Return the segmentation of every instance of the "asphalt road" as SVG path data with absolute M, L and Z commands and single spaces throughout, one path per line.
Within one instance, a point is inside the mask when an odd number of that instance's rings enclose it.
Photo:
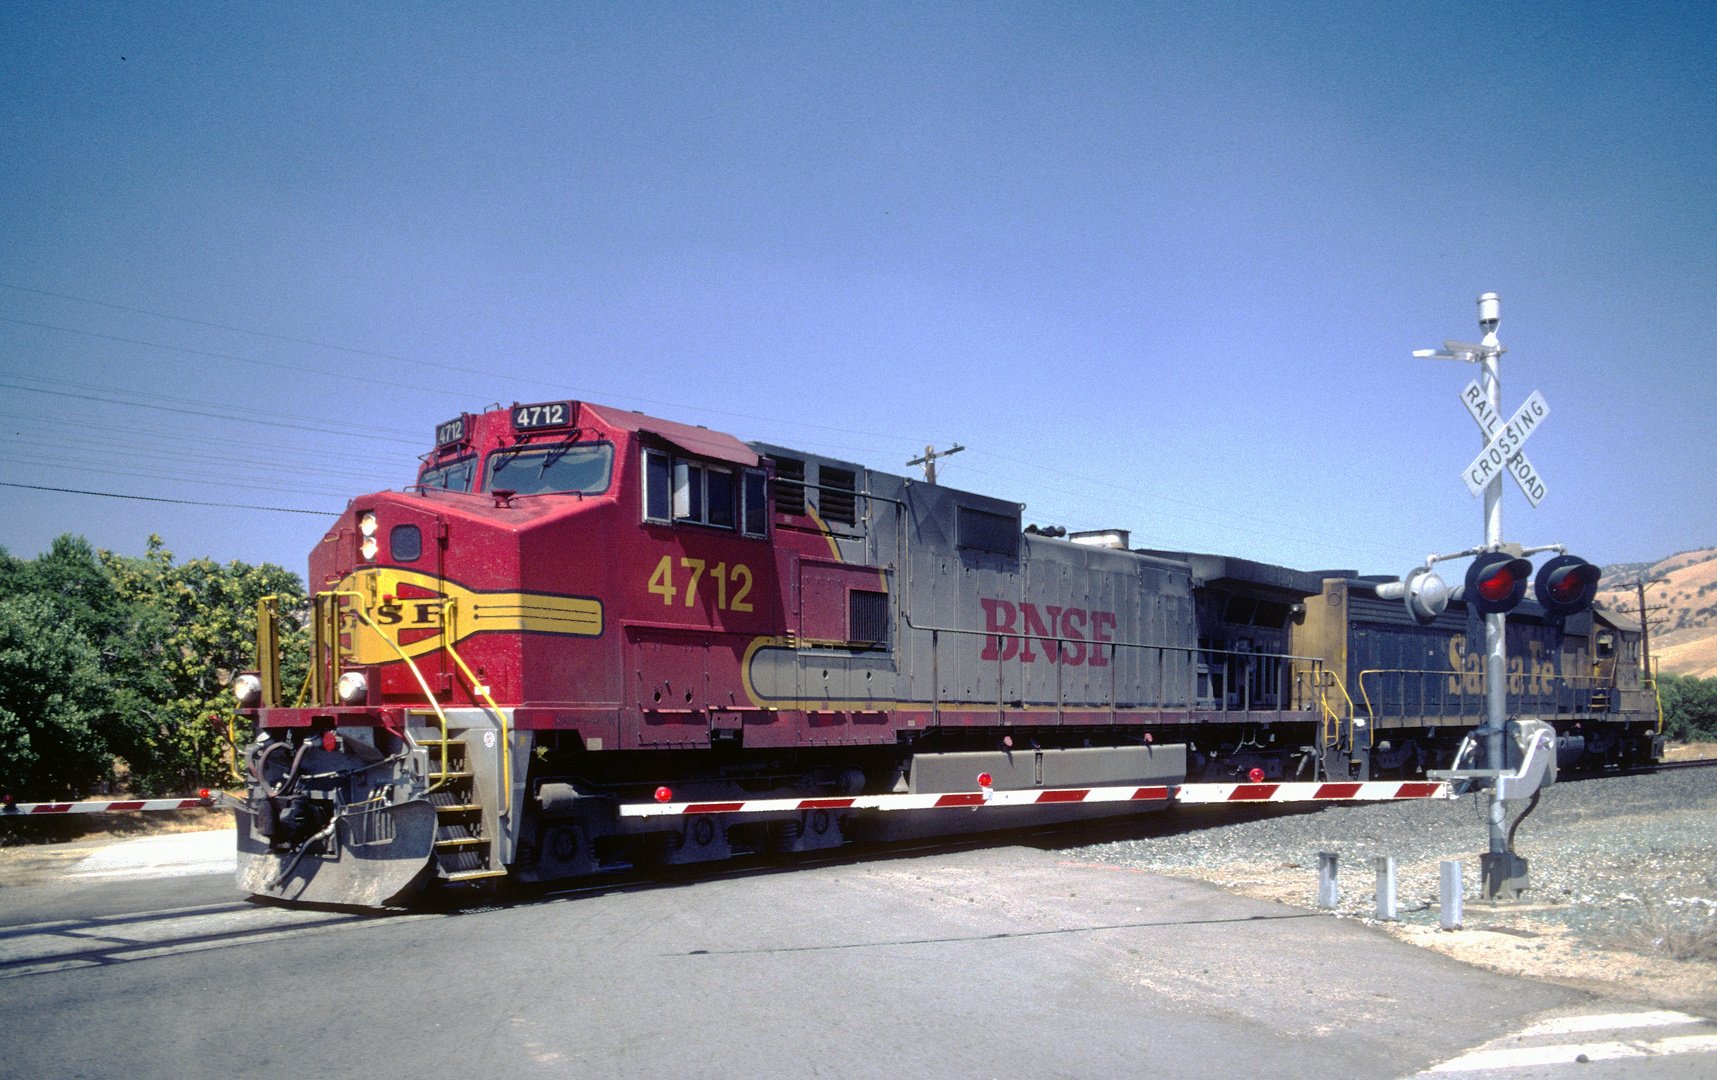
M 0 890 L 0 1076 L 33 1078 L 328 1075 L 785 1078 L 826 1077 L 1403 1077 L 1518 1030 L 1546 1011 L 1591 1008 L 1577 992 L 1499 977 L 1397 942 L 1360 924 L 1233 896 L 1210 887 L 1107 866 L 1072 865 L 1055 853 L 1015 846 L 622 887 L 481 909 L 384 917 L 275 908 L 243 902 L 224 876 L 76 881 Z

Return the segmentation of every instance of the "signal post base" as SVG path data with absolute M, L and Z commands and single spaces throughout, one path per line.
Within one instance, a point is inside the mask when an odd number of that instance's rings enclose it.
M 1493 853 L 1481 854 L 1481 893 L 1483 900 L 1490 903 L 1512 905 L 1518 902 L 1529 886 L 1528 860 L 1511 852 Z

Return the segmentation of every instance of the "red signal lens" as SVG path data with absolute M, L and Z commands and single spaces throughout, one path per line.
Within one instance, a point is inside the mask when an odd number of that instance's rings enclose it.
M 199 794 L 199 799 L 203 801 L 207 801 L 211 799 L 211 789 L 200 789 Z
M 1590 584 L 1596 581 L 1599 575 L 1596 567 L 1588 565 L 1572 567 L 1560 574 L 1551 582 L 1549 590 L 1554 599 L 1561 602 L 1571 602 L 1578 599 L 1583 590 Z
M 667 803 L 673 800 L 673 792 L 671 788 L 666 786 L 661 786 L 656 789 L 654 796 L 655 800 L 660 803 Z
M 1255 784 L 1263 782 L 1265 778 L 1265 773 L 1263 769 L 1255 767 L 1249 771 L 1248 776 L 1249 781 Z
M 993 779 L 990 773 L 984 772 L 977 775 L 977 781 L 980 787 L 988 787 L 992 786 Z
M 1588 609 L 1591 605 L 1602 574 L 1602 569 L 1577 556 L 1562 554 L 1545 563 L 1539 570 L 1535 580 L 1535 597 L 1551 618 L 1560 619 Z
M 1481 594 L 1487 601 L 1498 602 L 1507 599 L 1515 587 L 1516 579 L 1506 568 L 1499 568 L 1496 572 L 1479 580 L 1478 587 Z
M 323 750 L 331 752 L 335 751 L 337 736 L 334 730 L 330 729 L 323 732 L 322 739 Z

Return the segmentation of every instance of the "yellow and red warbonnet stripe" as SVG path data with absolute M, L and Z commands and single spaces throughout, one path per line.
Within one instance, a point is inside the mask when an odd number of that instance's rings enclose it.
M 553 634 L 587 638 L 601 637 L 604 629 L 604 608 L 598 598 L 522 591 L 484 591 L 422 573 L 389 567 L 378 567 L 351 573 L 341 579 L 336 591 L 357 595 L 342 598 L 347 606 L 360 600 L 369 620 L 387 634 L 407 655 L 415 658 L 442 647 L 445 612 L 451 600 L 452 616 L 450 623 L 454 644 L 476 634 L 495 633 Z M 348 664 L 382 664 L 398 660 L 398 654 L 365 620 L 350 618 L 343 622 L 343 631 L 351 634 Z

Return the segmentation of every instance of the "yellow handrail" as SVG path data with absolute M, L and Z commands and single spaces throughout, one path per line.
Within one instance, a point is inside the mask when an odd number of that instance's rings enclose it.
M 1343 698 L 1347 703 L 1350 714 L 1354 711 L 1354 704 L 1340 677 L 1332 670 L 1326 669 L 1321 662 L 1317 661 L 1311 674 L 1315 682 L 1317 693 L 1318 703 L 1322 710 L 1323 736 L 1325 747 L 1333 745 L 1339 740 L 1338 728 L 1341 718 L 1328 702 L 1327 688 L 1332 685 L 1341 692 Z
M 1658 676 L 1658 669 L 1659 657 L 1651 658 L 1652 668 L 1648 673 L 1656 707 L 1658 720 L 1655 734 L 1661 735 L 1663 730 L 1663 710 L 1661 700 L 1660 682 Z
M 1564 684 L 1569 691 L 1584 688 L 1594 691 L 1603 688 L 1616 689 L 1614 682 L 1605 682 L 1601 676 L 1591 676 L 1556 674 L 1537 674 L 1515 671 L 1504 676 L 1511 682 L 1541 680 L 1546 684 L 1557 682 Z M 1438 678 L 1461 679 L 1474 676 L 1473 672 L 1444 669 L 1368 669 L 1360 672 L 1360 686 L 1368 714 L 1374 710 L 1365 683 L 1366 676 L 1399 675 L 1429 676 Z M 1530 697 L 1545 697 L 1552 691 L 1510 690 L 1511 694 Z M 1474 698 L 1482 696 L 1479 692 L 1462 690 L 1443 696 Z
M 260 705 L 266 709 L 281 706 L 280 655 L 278 635 L 278 620 L 279 596 L 270 594 L 259 598 L 256 604 L 255 662 L 258 679 L 261 685 Z
M 502 802 L 501 815 L 509 814 L 511 797 L 510 736 L 506 715 L 489 692 L 487 685 L 481 682 L 454 648 L 453 643 L 456 637 L 456 600 L 450 597 L 443 600 L 443 619 L 444 641 L 443 646 L 469 681 L 474 692 L 487 701 L 500 727 L 501 756 L 503 769 Z
M 345 590 L 333 590 L 321 595 L 352 597 L 359 601 L 353 612 L 376 633 L 378 637 L 394 651 L 412 672 L 439 720 L 441 729 L 441 742 L 444 748 L 449 740 L 447 718 L 428 683 L 415 663 L 370 617 L 362 605 L 363 595 L 355 591 Z M 425 794 L 436 791 L 445 780 L 438 780 L 425 788 Z M 409 724 L 402 725 L 402 731 L 408 744 L 416 745 L 409 734 Z M 443 757 L 443 772 L 447 771 Z
M 1328 676 L 1332 681 L 1335 687 L 1341 691 L 1343 698 L 1347 703 L 1350 713 L 1354 710 L 1354 703 L 1341 678 L 1335 671 L 1326 669 L 1321 673 Z M 1325 708 L 1328 709 L 1327 702 Z

